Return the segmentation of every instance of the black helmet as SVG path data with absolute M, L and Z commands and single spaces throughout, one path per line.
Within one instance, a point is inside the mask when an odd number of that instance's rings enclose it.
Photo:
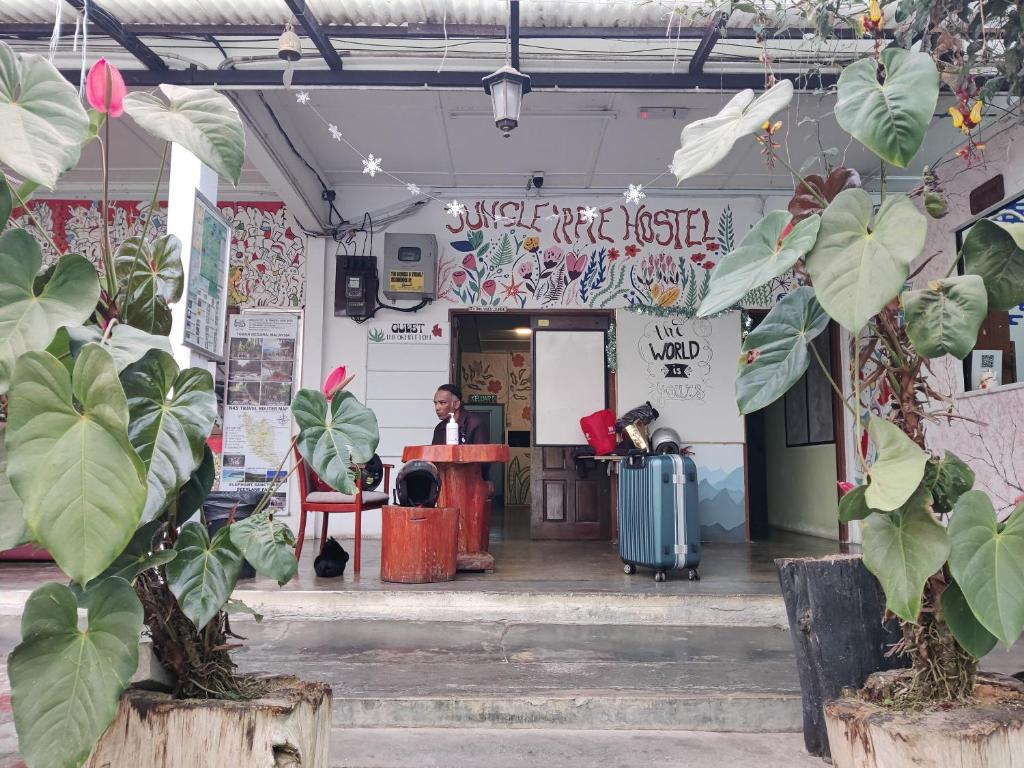
M 362 490 L 367 491 L 373 491 L 379 486 L 383 479 L 384 471 L 383 462 L 377 454 L 374 454 L 372 458 L 361 468 L 362 480 Z
M 651 436 L 651 447 L 653 452 L 657 454 L 680 454 L 682 446 L 682 441 L 678 433 L 673 429 L 669 427 L 660 427 L 655 430 Z
M 397 506 L 407 507 L 435 507 L 439 496 L 441 485 L 439 474 L 434 464 L 428 461 L 416 460 L 405 464 L 397 474 L 395 492 Z

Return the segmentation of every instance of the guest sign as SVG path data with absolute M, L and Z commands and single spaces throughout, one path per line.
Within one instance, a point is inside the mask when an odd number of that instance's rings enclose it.
M 743 422 L 734 400 L 734 377 L 740 350 L 740 316 L 738 312 L 711 319 L 654 316 L 619 310 L 616 314 L 617 338 L 617 412 L 622 413 L 649 400 L 662 414 L 654 426 L 669 426 L 675 428 L 686 442 L 744 442 Z
M 447 345 L 449 340 L 444 326 L 438 323 L 420 322 L 413 320 L 397 320 L 395 321 L 375 321 L 368 324 L 367 337 L 369 343 L 384 344 L 442 344 Z

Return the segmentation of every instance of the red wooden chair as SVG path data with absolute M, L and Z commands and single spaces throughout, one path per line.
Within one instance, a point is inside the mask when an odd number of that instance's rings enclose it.
M 299 530 L 296 545 L 296 559 L 300 558 L 304 542 L 307 514 L 313 512 L 323 513 L 320 548 L 322 553 L 327 537 L 329 513 L 355 513 L 355 547 L 353 561 L 353 572 L 360 572 L 361 554 L 361 517 L 364 510 L 381 508 L 387 504 L 389 499 L 387 491 L 363 491 L 361 473 L 356 473 L 356 481 L 357 489 L 354 495 L 341 493 L 337 491 L 322 491 L 316 490 L 311 469 L 296 447 L 295 452 L 296 461 L 300 464 L 298 473 L 301 497 Z M 390 474 L 393 465 L 385 464 L 383 489 L 389 488 Z

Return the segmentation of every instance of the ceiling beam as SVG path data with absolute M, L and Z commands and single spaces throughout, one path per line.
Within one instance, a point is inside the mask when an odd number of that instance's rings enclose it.
M 531 72 L 531 90 L 553 89 L 608 90 L 675 90 L 697 89 L 733 91 L 747 89 L 762 90 L 766 84 L 762 72 L 739 73 L 706 73 L 691 75 L 687 73 L 559 72 Z M 357 70 L 350 68 L 342 71 L 298 69 L 294 72 L 293 86 L 320 87 L 369 87 L 463 89 L 481 90 L 481 79 L 488 73 L 464 71 Z M 248 88 L 257 87 L 280 88 L 281 74 L 279 69 L 237 69 L 211 70 L 191 68 L 156 73 L 143 70 L 121 70 L 127 85 L 147 87 L 163 83 L 231 88 Z M 779 72 L 776 76 L 781 79 L 793 79 L 797 89 L 812 90 L 831 87 L 837 82 L 838 75 L 833 73 L 807 74 Z M 62 72 L 71 82 L 77 82 L 78 70 L 66 70 Z
M 101 32 L 114 40 L 135 57 L 148 69 L 154 71 L 168 71 L 168 66 L 159 55 L 139 40 L 138 36 L 127 28 L 124 24 L 95 1 L 91 0 L 88 4 L 88 13 L 89 19 Z M 75 9 L 81 11 L 85 5 L 85 0 L 65 0 Z
M 714 19 L 705 31 L 689 64 L 689 75 L 699 75 L 703 73 L 704 67 L 721 35 L 721 28 L 726 20 L 721 18 L 724 14 Z
M 343 61 L 324 32 L 323 28 L 313 12 L 307 6 L 305 0 L 285 0 L 285 2 L 317 49 L 330 69 L 334 71 L 339 71 L 343 69 Z
M 167 24 L 129 24 L 122 27 L 137 37 L 253 37 L 275 39 L 281 34 L 281 25 Z M 665 27 L 521 27 L 519 36 L 523 39 L 665 39 Z M 441 24 L 410 24 L 401 26 L 370 25 L 364 26 L 340 25 L 320 26 L 323 36 L 330 38 L 445 39 L 445 33 Z M 806 34 L 814 34 L 812 29 L 788 28 L 784 30 L 767 29 L 759 32 L 749 28 L 726 28 L 723 39 L 754 40 L 761 38 L 800 39 Z M 462 25 L 448 24 L 446 36 L 450 39 L 505 39 L 506 29 L 503 25 Z M 53 30 L 53 24 L 23 23 L 0 23 L 0 37 L 49 38 Z M 677 35 L 684 40 L 703 39 L 708 29 L 701 26 L 681 29 Z M 840 28 L 832 32 L 833 39 L 857 39 L 853 29 Z M 73 36 L 75 25 L 64 24 L 61 36 Z M 89 35 L 109 34 L 95 25 L 90 25 Z M 892 37 L 893 30 L 883 30 L 885 38 Z M 297 31 L 300 36 L 309 36 L 304 28 Z

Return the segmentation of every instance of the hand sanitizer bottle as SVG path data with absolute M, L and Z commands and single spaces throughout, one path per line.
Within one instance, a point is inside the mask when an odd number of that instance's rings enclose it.
M 450 414 L 450 419 L 446 426 L 446 445 L 459 445 L 459 427 L 454 414 Z

